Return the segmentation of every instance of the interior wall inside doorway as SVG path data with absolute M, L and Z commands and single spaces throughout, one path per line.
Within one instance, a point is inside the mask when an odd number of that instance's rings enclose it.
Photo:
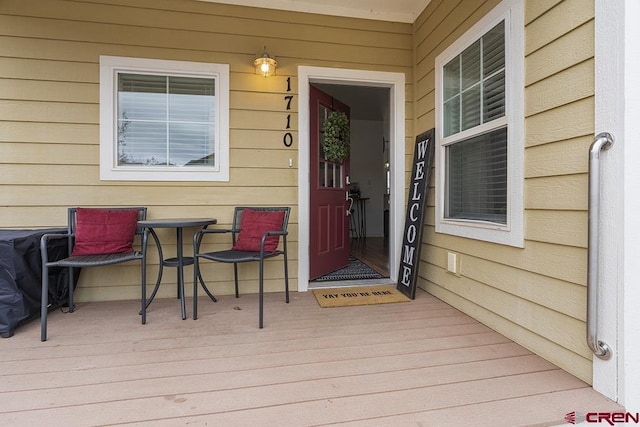
M 388 168 L 384 166 L 389 164 L 389 122 L 390 118 L 389 107 L 390 90 L 386 88 L 329 84 L 315 84 L 318 88 L 351 107 L 351 158 L 350 162 L 351 172 L 350 180 L 360 187 L 362 197 L 370 198 L 365 202 L 367 211 L 366 220 L 367 237 L 382 237 L 384 233 L 385 210 L 389 208 Z
M 351 124 L 352 138 L 351 171 L 351 180 L 359 186 L 362 197 L 370 199 L 365 202 L 367 211 L 366 221 L 367 237 L 381 237 L 384 233 L 383 223 L 384 211 L 389 206 L 385 203 L 386 197 L 386 184 L 384 162 L 383 141 L 389 140 L 384 136 L 382 121 L 360 120 L 353 120 Z

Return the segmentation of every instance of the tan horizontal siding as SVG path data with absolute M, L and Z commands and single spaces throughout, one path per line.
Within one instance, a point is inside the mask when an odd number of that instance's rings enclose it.
M 460 274 L 454 275 L 448 273 L 438 276 L 445 279 L 449 278 L 456 282 L 470 280 L 496 289 L 500 291 L 505 304 L 518 306 L 532 304 L 562 313 L 579 320 L 585 320 L 585 301 L 574 298 L 576 293 L 584 294 L 587 286 L 530 272 L 526 272 L 516 266 L 501 264 L 483 258 L 471 253 L 458 252 L 458 255 L 463 257 L 460 267 Z M 441 273 L 446 273 L 447 260 L 446 251 L 435 246 L 429 246 L 422 259 L 430 265 L 436 266 Z M 437 283 L 434 277 L 430 277 L 430 281 Z M 469 286 L 471 290 L 475 286 Z
M 493 264 L 489 265 L 489 261 L 471 256 L 466 258 L 462 268 L 464 273 L 473 281 L 494 287 L 509 296 L 510 301 L 505 301 L 505 305 L 513 307 L 531 306 L 555 316 L 559 313 L 580 320 L 585 320 L 585 301 L 574 298 L 576 294 L 586 295 L 586 286 L 541 275 L 531 272 L 525 272 L 513 267 L 500 264 Z M 553 322 L 540 322 L 540 328 L 553 328 Z M 509 317 L 515 322 L 520 314 L 512 311 Z M 527 329 L 536 330 L 537 326 L 529 325 Z
M 527 100 L 525 115 L 529 116 L 554 108 L 594 96 L 594 81 L 595 77 L 594 68 L 594 59 L 589 59 L 571 68 L 558 73 L 531 85 L 525 89 L 525 96 Z M 558 91 L 559 86 L 565 90 Z
M 534 20 L 542 16 L 552 8 L 563 1 L 561 0 L 537 0 L 533 1 L 525 1 L 525 24 L 528 25 Z
M 93 64 L 76 62 L 74 63 L 55 60 L 27 59 L 19 58 L 0 58 L 0 77 L 5 78 L 51 81 L 95 83 L 99 83 L 98 71 L 99 67 L 97 62 Z
M 241 150 L 231 150 L 231 162 L 235 164 L 242 164 L 242 167 L 246 169 L 251 169 L 265 167 L 265 164 L 268 165 L 268 169 L 276 167 L 287 168 L 289 158 L 291 158 L 292 154 L 285 150 L 272 150 L 250 149 L 245 149 Z M 253 178 L 263 182 L 265 177 L 261 176 Z
M 40 185 L 35 187 L 11 186 L 4 193 L 13 204 L 21 206 L 56 205 L 61 206 L 90 205 L 99 201 L 103 204 L 124 205 L 138 204 L 156 206 L 171 204 L 186 207 L 194 205 L 223 202 L 227 206 L 247 204 L 264 205 L 282 204 L 287 205 L 295 204 L 297 195 L 297 189 L 290 187 L 269 187 L 268 191 L 260 191 L 259 188 L 226 186 L 213 189 L 202 186 L 192 187 L 177 185 L 173 190 L 168 186 L 143 187 L 135 186 L 103 186 L 98 190 L 93 186 L 86 186 L 78 185 L 70 187 Z M 191 216 L 191 212 L 185 210 L 184 215 Z
M 289 112 L 283 111 L 284 112 L 261 111 L 258 114 L 255 109 L 254 111 L 238 109 L 240 110 L 231 110 L 229 119 L 231 128 L 238 129 L 274 130 L 280 130 L 284 127 L 283 123 L 286 123 L 286 117 Z
M 593 2 L 580 0 L 525 1 L 525 155 L 524 164 L 525 188 L 525 246 L 521 249 L 436 233 L 434 226 L 433 188 L 424 231 L 420 286 L 586 381 L 591 381 L 591 356 L 584 342 L 586 307 L 587 241 L 587 152 L 594 130 Z M 414 24 L 416 53 L 415 118 L 416 132 L 435 126 L 435 57 L 450 45 L 499 2 L 495 1 L 432 1 Z M 448 251 L 458 254 L 460 272 L 456 275 L 446 272 Z
M 526 211 L 527 231 L 525 239 L 556 244 L 587 248 L 587 229 L 588 215 L 586 211 L 566 211 L 546 210 L 542 209 L 538 210 L 531 209 Z
M 588 153 L 589 147 L 593 140 L 592 134 L 564 140 L 558 140 L 551 144 L 547 144 L 534 146 L 527 149 L 527 155 L 525 161 L 525 177 L 530 178 L 560 175 L 565 175 L 583 173 L 587 173 L 588 167 Z
M 140 298 L 140 266 L 131 269 L 133 274 L 129 277 L 125 276 L 110 276 L 121 272 L 115 267 L 102 267 L 105 269 L 97 272 L 83 272 L 82 281 L 89 284 L 104 283 L 103 287 L 88 285 L 79 287 L 73 298 L 78 302 L 134 300 Z M 219 266 L 203 266 L 203 273 L 207 286 L 214 295 L 226 295 L 234 293 L 233 276 L 224 275 L 222 282 L 216 283 L 206 280 L 217 276 L 222 271 L 218 268 L 211 271 L 209 267 L 219 267 L 227 271 L 227 266 L 223 265 Z M 175 299 L 176 317 L 180 312 L 180 302 L 175 298 L 177 293 L 175 271 L 166 268 L 163 280 L 156 297 L 163 298 Z M 243 294 L 258 293 L 257 282 L 258 273 L 248 274 L 251 267 L 247 264 L 242 266 L 241 275 L 247 278 L 239 280 L 239 286 Z M 265 280 L 265 288 L 284 289 L 282 270 L 282 263 L 271 268 L 272 263 L 268 263 L 265 268 L 265 273 L 274 278 Z M 186 267 L 185 272 L 185 294 L 189 297 L 193 294 L 192 267 Z M 150 267 L 149 275 L 149 282 L 154 281 L 158 270 Z M 199 296 L 205 301 L 209 301 L 204 291 L 200 287 Z M 149 296 L 153 289 L 153 283 L 149 283 L 147 291 Z M 104 274 L 112 278 L 111 283 L 103 280 Z M 188 306 L 189 316 L 192 308 Z M 278 271 L 282 277 L 277 277 Z
M 182 30 L 187 22 L 190 31 L 210 32 L 234 35 L 238 34 L 268 37 L 281 37 L 281 28 L 265 25 L 267 23 L 281 24 L 286 21 L 286 28 L 303 40 L 314 39 L 316 29 L 331 29 L 323 37 L 341 44 L 343 35 L 361 34 L 361 38 L 355 38 L 353 43 L 374 44 L 378 43 L 396 48 L 411 37 L 406 30 L 407 24 L 382 21 L 376 23 L 376 32 L 390 36 L 379 40 L 371 40 L 371 21 L 338 17 L 321 17 L 305 13 L 285 12 L 276 10 L 233 6 L 220 4 L 213 8 L 209 5 L 195 2 L 145 0 L 133 2 L 127 1 L 76 1 L 50 0 L 36 8 L 30 7 L 30 1 L 10 3 L 5 13 L 19 16 L 47 18 L 53 16 L 57 18 L 72 21 L 84 21 L 89 15 L 99 22 Z M 147 19 L 141 20 L 141 15 Z
M 3 163 L 23 164 L 78 165 L 92 165 L 99 166 L 98 155 L 99 147 L 96 143 L 91 145 L 79 144 L 59 146 L 58 144 L 20 143 L 4 142 L 3 147 Z M 272 169 L 288 169 L 289 159 L 293 157 L 292 150 L 281 150 L 275 149 L 267 150 L 248 147 L 244 149 L 230 150 L 231 162 L 235 162 L 245 168 L 263 167 L 267 170 Z M 98 183 L 99 177 L 98 169 L 94 169 L 92 174 L 82 174 L 75 176 L 83 183 Z M 274 143 L 281 143 L 282 136 L 274 138 Z M 221 183 L 211 183 L 206 185 L 217 186 Z M 102 182 L 103 185 L 112 185 L 107 182 Z M 281 184 L 290 184 L 290 180 Z M 268 139 L 262 141 L 267 143 Z
M 9 164 L 0 164 L 0 174 L 4 185 L 40 185 L 55 176 L 55 184 L 61 186 L 70 186 L 77 185 L 80 180 L 84 185 L 94 185 L 98 186 L 109 185 L 98 181 L 95 165 L 65 165 L 48 163 L 36 164 L 32 162 L 24 163 L 15 163 Z M 252 174 L 247 174 L 247 168 L 234 168 L 230 169 L 231 180 L 237 184 L 243 186 L 277 187 L 288 186 L 291 181 L 297 178 L 297 172 L 294 168 L 264 169 L 259 177 Z M 157 185 L 152 183 L 130 183 L 124 182 L 117 185 L 124 186 L 138 185 L 153 186 Z M 213 187 L 224 186 L 224 183 L 198 183 L 197 186 Z M 92 176 L 91 180 L 87 179 Z
M 594 97 L 589 97 L 573 103 L 538 114 L 528 118 L 526 122 L 527 126 L 526 147 L 550 143 L 561 140 L 588 135 L 593 135 L 594 129 Z
M 293 137 L 294 143 L 291 147 L 285 147 L 282 143 L 283 137 L 283 133 L 281 129 L 277 130 L 268 130 L 251 128 L 235 129 L 230 129 L 230 139 L 234 141 L 234 148 L 239 149 L 252 149 L 275 150 L 282 150 L 290 153 L 290 155 L 295 155 L 294 159 L 297 160 L 297 149 L 298 133 L 292 124 L 297 123 L 296 114 L 291 114 L 291 120 L 292 128 L 290 130 Z
M 499 333 L 511 336 L 513 340 L 527 348 L 532 349 L 549 361 L 587 382 L 591 382 L 592 374 L 592 363 L 591 358 L 583 357 L 566 348 L 564 344 L 557 344 L 543 336 L 521 327 L 517 324 L 507 321 L 501 316 L 477 304 L 443 288 L 427 285 L 427 291 L 473 317 Z
M 261 50 L 256 45 L 256 38 L 267 40 L 263 35 L 218 33 L 213 22 L 207 31 L 195 31 L 190 28 L 157 28 L 143 24 L 148 22 L 146 16 L 138 25 L 95 22 L 65 21 L 63 26 L 46 25 L 56 18 L 57 13 L 43 18 L 19 17 L 0 17 L 0 25 L 5 27 L 4 34 L 16 37 L 27 36 L 46 39 L 68 40 L 78 42 L 103 43 L 123 46 L 208 52 L 215 55 L 215 61 L 230 63 L 232 71 L 252 72 L 252 60 Z M 373 44 L 363 45 L 356 43 L 352 45 L 344 45 L 343 40 L 350 40 L 350 32 L 357 35 L 358 31 L 346 30 L 340 42 L 325 40 L 323 26 L 317 26 L 307 40 L 299 40 L 296 32 L 285 23 L 280 30 L 280 39 L 272 41 L 286 50 L 287 55 L 280 58 L 301 58 L 322 61 L 328 60 L 320 52 L 331 49 L 330 61 L 336 63 L 365 64 L 370 63 L 372 57 L 377 58 L 379 64 L 391 66 L 408 62 L 411 58 L 411 50 L 386 47 Z M 245 25 L 244 29 L 264 25 L 261 21 L 256 21 L 251 25 Z M 138 21 L 142 20 L 144 15 L 138 15 Z M 242 25 L 236 23 L 239 32 Z M 241 56 L 245 58 L 244 63 L 240 60 Z
M 66 145 L 50 144 L 36 144 L 21 142 L 22 143 L 2 142 L 3 163 L 42 164 L 97 165 L 98 145 L 87 145 L 80 143 Z
M 0 141 L 5 142 L 28 142 L 39 143 L 68 144 L 85 143 L 88 141 L 98 141 L 99 135 L 99 127 L 93 124 L 63 123 L 52 123 L 12 122 L 0 121 Z
M 578 175 L 556 176 L 550 177 L 532 178 L 526 180 L 525 204 L 525 208 L 538 209 L 575 210 L 586 210 L 588 202 L 587 198 L 588 194 L 586 190 L 588 183 L 588 178 L 586 174 Z
M 592 58 L 594 50 L 594 22 L 591 20 L 527 56 L 526 63 L 525 84 L 529 85 L 551 75 L 567 69 L 576 64 L 583 62 Z
M 553 243 L 531 241 L 527 241 L 524 249 L 514 250 L 503 245 L 486 243 L 481 241 L 448 236 L 441 233 L 435 233 L 432 227 L 425 227 L 423 240 L 437 247 L 447 249 L 457 253 L 466 254 L 498 264 L 508 265 L 516 269 L 546 276 L 576 284 L 586 285 L 587 272 L 586 268 L 587 260 L 587 252 L 585 248 L 557 245 Z M 465 262 L 462 255 L 461 263 Z M 428 276 L 428 269 L 424 275 Z
M 243 92 L 239 91 L 235 91 L 230 94 L 230 103 L 238 110 L 281 111 L 284 100 L 284 96 L 286 96 L 286 92 L 278 93 L 265 93 L 256 91 L 252 92 L 247 91 Z M 296 117 L 298 107 L 297 103 L 291 102 L 291 109 L 286 112 L 288 114 L 292 114 L 292 117 Z M 280 83 L 280 88 L 285 88 L 287 84 L 282 81 Z
M 525 40 L 525 55 L 528 55 L 562 36 L 572 30 L 579 27 L 593 19 L 595 15 L 594 3 L 582 0 L 566 0 L 557 4 L 555 7 L 548 9 L 546 13 L 527 25 L 528 35 Z
M 96 124 L 99 116 L 99 106 L 95 104 L 65 103 L 59 102 L 24 101 L 0 101 L 0 114 L 5 120 L 12 121 L 42 122 L 49 123 L 65 123 Z
M 92 103 L 98 102 L 99 98 L 99 85 L 91 83 L 82 83 L 60 82 L 37 80 L 27 80 L 17 78 L 25 76 L 13 76 L 10 78 L 4 78 L 0 79 L 0 91 L 5 99 L 10 100 L 55 102 Z
M 545 338 L 554 343 L 564 345 L 568 351 L 574 352 L 587 359 L 590 355 L 590 351 L 581 335 L 584 331 L 584 323 L 567 315 L 562 311 L 556 311 L 539 304 L 535 304 L 508 293 L 492 285 L 490 286 L 475 280 L 463 272 L 462 276 L 456 280 L 450 281 L 447 290 L 459 296 L 476 304 L 525 330 Z M 446 280 L 445 276 L 449 275 L 444 268 L 432 269 L 432 278 L 433 282 Z M 534 287 L 536 282 L 529 282 L 526 286 Z

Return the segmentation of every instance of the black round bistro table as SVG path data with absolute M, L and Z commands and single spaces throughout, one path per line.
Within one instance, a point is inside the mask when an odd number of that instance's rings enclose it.
M 177 291 L 178 297 L 181 301 L 181 308 L 182 320 L 186 319 L 186 309 L 184 287 L 184 274 L 183 267 L 186 265 L 191 265 L 195 262 L 192 256 L 184 256 L 183 251 L 183 228 L 198 227 L 204 228 L 217 223 L 217 219 L 213 218 L 162 218 L 160 219 L 150 219 L 137 222 L 138 226 L 144 228 L 145 234 L 152 233 L 154 229 L 163 228 L 176 228 L 176 242 L 177 248 L 175 257 L 164 258 L 160 243 L 158 247 L 160 261 L 160 269 L 157 282 L 153 291 L 149 299 L 146 299 L 146 284 L 142 285 L 142 300 L 143 304 L 142 315 L 142 322 L 146 323 L 146 309 L 153 300 L 158 290 L 161 280 L 163 267 L 177 267 Z M 205 287 L 202 277 L 198 278 L 212 300 L 216 301 L 215 297 Z

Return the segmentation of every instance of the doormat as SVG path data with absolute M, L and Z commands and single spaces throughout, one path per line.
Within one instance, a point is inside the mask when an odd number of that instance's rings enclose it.
M 313 292 L 320 306 L 324 308 L 349 306 L 368 305 L 403 302 L 410 301 L 408 297 L 396 290 L 395 285 L 380 285 L 378 286 L 350 287 L 346 288 L 314 289 Z
M 355 257 L 351 256 L 349 259 L 349 264 L 345 267 L 317 278 L 312 281 L 316 282 L 335 281 L 353 280 L 376 279 L 382 278 L 383 276 Z

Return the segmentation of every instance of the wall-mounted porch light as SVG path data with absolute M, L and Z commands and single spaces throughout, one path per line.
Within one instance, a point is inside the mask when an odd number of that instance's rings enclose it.
M 274 75 L 277 65 L 277 61 L 270 57 L 267 52 L 265 45 L 262 55 L 254 60 L 254 66 L 257 74 L 260 74 L 265 77 L 269 76 Z

